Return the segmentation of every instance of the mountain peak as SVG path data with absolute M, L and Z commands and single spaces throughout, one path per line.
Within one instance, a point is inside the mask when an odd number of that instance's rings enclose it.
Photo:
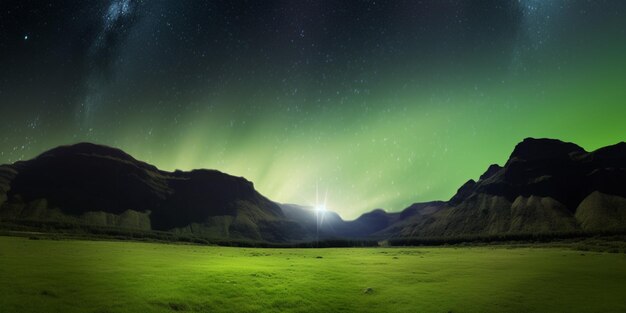
M 614 145 L 603 147 L 598 149 L 593 152 L 592 152 L 596 157 L 613 158 L 622 158 L 626 157 L 626 142 L 622 141 Z
M 509 159 L 517 158 L 515 159 L 529 160 L 546 159 L 563 158 L 567 158 L 574 153 L 587 153 L 584 149 L 573 143 L 560 141 L 560 140 L 544 138 L 526 138 L 516 146 Z
M 60 146 L 47 151 L 38 156 L 39 158 L 43 157 L 54 156 L 62 156 L 82 154 L 83 155 L 93 155 L 110 157 L 122 160 L 135 161 L 137 160 L 120 149 L 115 148 L 104 145 L 97 144 L 88 142 L 81 142 L 76 144 Z
M 377 208 L 367 213 L 363 214 L 364 215 L 383 215 L 388 213 L 383 209 L 381 208 Z
M 502 169 L 502 167 L 497 164 L 491 164 L 485 172 L 480 176 L 479 180 L 481 181 L 487 179 L 491 177 L 496 173 Z
M 54 148 L 43 153 L 35 158 L 39 159 L 51 157 L 85 156 L 105 157 L 131 163 L 143 168 L 144 168 L 156 171 L 159 170 L 154 166 L 136 159 L 127 153 L 120 149 L 98 144 L 87 142 L 82 142 L 70 145 L 65 145 Z
M 460 202 L 469 196 L 470 196 L 474 189 L 476 185 L 476 180 L 475 182 L 472 178 L 465 183 L 458 189 L 456 194 L 450 199 L 450 203 L 456 203 Z
M 10 212 L 16 218 L 22 216 L 42 222 L 56 222 L 57 215 L 50 219 L 45 213 L 42 218 L 25 210 L 35 202 L 40 203 L 38 210 L 58 209 L 59 219 L 99 227 L 129 228 L 153 231 L 174 231 L 189 234 L 199 233 L 219 237 L 258 240 L 283 241 L 287 238 L 299 238 L 298 233 L 290 233 L 297 225 L 285 219 L 280 207 L 257 192 L 250 181 L 214 170 L 200 169 L 187 172 L 178 171 L 173 173 L 162 171 L 150 164 L 137 160 L 120 149 L 91 143 L 79 143 L 55 148 L 43 153 L 36 158 L 14 164 L 15 173 L 0 172 L 0 178 L 7 177 L 6 182 L 0 182 L 0 198 L 11 202 L 17 213 Z M 7 207 L 0 206 L 0 215 L 6 214 Z

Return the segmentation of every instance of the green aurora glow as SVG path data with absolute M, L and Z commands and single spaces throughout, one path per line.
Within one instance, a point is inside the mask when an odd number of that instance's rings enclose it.
M 521 34 L 498 47 L 462 55 L 463 49 L 474 45 L 456 45 L 453 51 L 439 56 L 431 51 L 420 56 L 376 61 L 376 66 L 369 66 L 370 56 L 363 58 L 366 65 L 335 64 L 319 69 L 330 78 L 322 82 L 311 79 L 310 72 L 318 69 L 300 67 L 287 85 L 276 77 L 275 64 L 259 65 L 252 74 L 240 64 L 233 71 L 252 76 L 234 76 L 206 87 L 192 79 L 187 84 L 184 77 L 154 85 L 151 81 L 129 83 L 121 73 L 102 89 L 122 89 L 122 93 L 104 98 L 117 106 L 100 108 L 91 117 L 64 106 L 57 110 L 49 103 L 30 106 L 29 101 L 41 102 L 34 84 L 23 83 L 19 92 L 8 93 L 0 108 L 0 163 L 30 158 L 54 146 L 82 141 L 91 141 L 121 148 L 135 157 L 166 170 L 212 168 L 250 180 L 261 193 L 274 201 L 314 205 L 316 185 L 322 190 L 328 189 L 328 207 L 349 219 L 375 208 L 398 211 L 415 202 L 449 199 L 467 179 L 476 179 L 491 163 L 504 163 L 515 145 L 525 137 L 549 137 L 574 142 L 589 150 L 626 140 L 626 23 L 615 15 L 604 19 L 577 20 L 566 12 L 560 13 L 571 17 L 543 26 L 553 34 L 539 44 Z M 40 63 L 24 64 L 21 73 L 36 74 Z M 172 93 L 183 90 L 184 95 L 175 97 L 164 91 L 154 91 L 155 86 L 170 88 Z M 419 54 L 420 49 L 413 47 L 402 51 Z M 125 60 L 114 67 L 123 69 Z M 38 40 L 33 33 L 28 40 Z

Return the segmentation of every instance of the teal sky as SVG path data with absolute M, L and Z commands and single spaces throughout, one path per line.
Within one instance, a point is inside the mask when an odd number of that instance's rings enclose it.
M 377 207 L 396 212 L 415 202 L 450 198 L 465 181 L 477 178 L 492 163 L 503 164 L 517 143 L 526 137 L 548 137 L 574 142 L 589 150 L 626 140 L 626 6 L 619 1 L 498 1 L 350 2 L 345 3 L 304 1 L 295 5 L 272 1 L 249 8 L 236 2 L 138 2 L 118 0 L 77 8 L 60 11 L 21 7 L 0 19 L 3 25 L 0 88 L 0 163 L 30 158 L 57 145 L 89 141 L 118 147 L 165 170 L 211 168 L 249 179 L 259 191 L 274 201 L 314 205 L 316 186 L 323 192 L 328 191 L 328 208 L 349 219 Z M 57 14 L 79 15 L 70 22 L 58 23 Z M 45 26 L 25 17 L 49 21 Z

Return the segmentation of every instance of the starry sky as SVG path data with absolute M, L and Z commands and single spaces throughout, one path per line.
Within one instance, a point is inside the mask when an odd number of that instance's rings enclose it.
M 398 211 L 415 202 L 450 198 L 467 179 L 477 178 L 491 163 L 504 163 L 515 145 L 525 137 L 550 137 L 575 142 L 589 150 L 626 140 L 626 1 L 502 0 L 453 1 L 449 0 L 414 1 L 346 0 L 171 1 L 147 0 L 66 1 L 4 0 L 0 2 L 0 163 L 9 163 L 33 157 L 57 145 L 88 141 L 117 147 L 164 170 L 212 168 L 249 179 L 261 193 L 276 201 L 311 205 L 316 203 L 316 189 L 328 194 L 327 207 L 350 219 L 375 208 Z

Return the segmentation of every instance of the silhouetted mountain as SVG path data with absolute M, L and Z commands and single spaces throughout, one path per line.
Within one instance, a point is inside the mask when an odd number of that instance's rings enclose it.
M 335 212 L 329 211 L 316 211 L 314 207 L 291 204 L 279 204 L 284 214 L 288 219 L 299 223 L 306 232 L 302 237 L 306 240 L 310 240 L 334 238 L 342 237 L 341 232 L 345 227 L 346 222 Z
M 312 207 L 303 206 L 292 204 L 279 204 L 287 218 L 300 224 L 306 231 L 304 237 L 306 240 L 329 239 L 336 239 L 341 238 L 354 239 L 367 238 L 373 235 L 377 232 L 389 226 L 399 218 L 399 214 L 395 213 L 389 214 L 380 209 L 364 214 L 355 220 L 351 221 L 344 221 L 336 212 L 328 211 L 317 211 Z
M 390 226 L 394 223 L 398 221 L 400 217 L 400 213 L 388 213 L 381 209 L 377 209 L 364 214 L 355 220 L 347 222 L 344 228 L 339 232 L 343 237 L 352 238 L 377 237 L 376 233 Z
M 492 164 L 476 183 L 472 179 L 462 186 L 448 203 L 438 205 L 438 211 L 425 218 L 409 223 L 402 221 L 402 227 L 395 226 L 383 233 L 389 236 L 443 236 L 533 233 L 546 233 L 580 231 L 609 231 L 626 229 L 626 143 L 621 143 L 588 153 L 577 145 L 550 139 L 536 139 L 528 138 L 517 145 L 503 168 Z
M 278 206 L 255 191 L 253 184 L 243 178 L 231 176 L 214 170 L 203 170 L 166 172 L 146 163 L 138 161 L 121 150 L 87 143 L 59 147 L 44 153 L 33 160 L 2 166 L 0 170 L 0 218 L 4 220 L 22 220 L 51 221 L 135 229 L 172 231 L 180 233 L 188 233 L 213 238 L 226 238 L 280 241 L 298 239 L 302 231 L 296 223 L 287 220 Z
M 332 211 L 316 212 L 313 208 L 290 204 L 277 204 L 260 195 L 249 181 L 213 170 L 203 170 L 166 172 L 134 158 L 120 150 L 86 143 L 56 148 L 42 154 L 33 160 L 0 166 L 0 221 L 20 221 L 59 222 L 130 229 L 159 230 L 211 238 L 246 239 L 280 242 L 336 238 L 365 239 L 380 239 L 410 237 L 441 237 L 452 236 L 617 231 L 626 230 L 626 142 L 589 152 L 574 144 L 556 140 L 529 138 L 518 144 L 504 166 L 491 165 L 479 179 L 466 182 L 450 200 L 413 204 L 401 212 L 387 213 L 380 209 L 364 214 L 353 221 L 345 221 Z

